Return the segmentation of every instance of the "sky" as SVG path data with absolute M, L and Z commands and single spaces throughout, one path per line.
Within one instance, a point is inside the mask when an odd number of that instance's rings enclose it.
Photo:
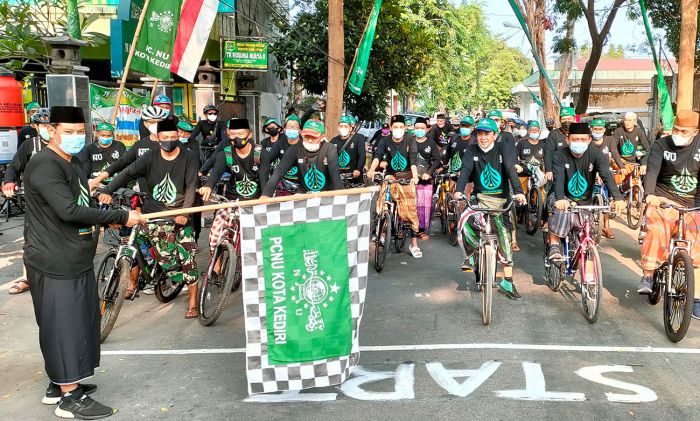
M 512 10 L 508 0 L 479 0 L 487 17 L 487 24 L 492 33 L 499 35 L 506 41 L 509 46 L 520 49 L 526 56 L 530 56 L 530 46 L 523 32 L 519 28 L 519 24 Z M 611 28 L 608 44 L 621 44 L 625 46 L 648 43 L 643 23 L 639 21 L 631 21 L 627 19 L 627 8 L 620 8 Z M 574 37 L 579 45 L 590 42 L 590 36 L 585 18 L 580 18 L 576 24 Z M 546 32 L 546 46 L 549 53 L 548 60 L 553 59 L 555 55 L 551 53 L 552 41 L 556 31 L 552 30 Z M 595 0 L 597 10 L 603 10 L 612 4 L 612 0 Z M 655 37 L 663 38 L 663 31 L 656 31 L 652 28 Z M 505 27 L 503 23 L 517 25 L 518 28 Z M 626 57 L 640 57 L 632 53 Z M 671 52 L 666 51 L 669 57 Z

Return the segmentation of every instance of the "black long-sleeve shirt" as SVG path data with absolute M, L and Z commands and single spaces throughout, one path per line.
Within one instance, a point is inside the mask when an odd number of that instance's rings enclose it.
M 231 199 L 252 199 L 260 196 L 261 192 L 258 175 L 258 168 L 255 162 L 254 150 L 251 146 L 249 153 L 243 157 L 239 156 L 236 149 L 231 146 L 227 146 L 221 153 L 216 156 L 216 161 L 212 169 L 208 181 L 208 186 L 213 189 L 225 172 L 231 173 L 226 191 L 226 196 Z
M 86 146 L 82 151 L 81 158 L 85 159 L 86 163 L 89 167 L 89 174 L 93 177 L 105 170 L 112 164 L 118 161 L 126 152 L 126 148 L 124 144 L 118 141 L 112 141 L 111 144 L 106 147 L 102 147 L 96 143 L 92 143 Z
M 270 136 L 264 138 L 261 142 L 260 158 L 260 162 L 267 158 L 271 151 L 274 144 L 280 142 L 287 142 L 287 137 L 284 132 L 280 132 L 277 137 L 276 141 L 273 142 Z
M 427 138 L 432 140 L 436 142 L 440 147 L 444 147 L 448 143 L 450 139 L 450 133 L 454 133 L 454 128 L 450 122 L 446 122 L 442 128 L 438 127 L 437 124 L 433 125 L 430 129 L 427 134 Z
M 213 152 L 200 167 L 199 172 L 205 175 L 208 174 L 215 164 L 218 156 L 223 151 L 225 147 L 229 147 L 232 145 L 230 139 L 226 136 L 221 142 L 216 145 Z
M 419 176 L 425 173 L 431 176 L 441 166 L 441 156 L 440 149 L 434 141 L 430 139 L 427 139 L 422 142 L 416 140 L 417 154 L 417 167 Z
M 96 244 L 92 236 L 93 224 L 125 224 L 128 220 L 128 212 L 121 210 L 103 210 L 90 207 L 89 187 L 86 176 L 82 173 L 79 162 L 74 158 L 69 162 L 49 148 L 45 148 L 34 156 L 27 165 L 24 176 L 25 184 L 25 199 L 27 203 L 24 230 L 24 261 L 26 265 L 49 275 L 53 278 L 68 279 L 78 277 L 93 269 Z
M 544 141 L 539 140 L 534 144 L 528 139 L 523 139 L 516 145 L 517 157 L 517 162 L 523 167 L 523 171 L 518 176 L 530 176 L 530 171 L 527 165 L 533 158 L 540 163 L 540 167 L 544 162 L 544 154 L 546 145 Z
M 277 139 L 279 140 L 272 145 L 270 150 L 268 153 L 261 155 L 261 159 L 260 166 L 258 171 L 260 184 L 262 186 L 266 186 L 273 170 L 278 166 L 288 150 L 296 145 L 300 145 L 303 141 L 299 140 L 293 145 L 289 143 L 288 139 Z M 290 166 L 283 178 L 294 183 L 299 183 L 300 179 L 297 166 Z
M 473 135 L 468 136 L 465 140 L 460 134 L 455 134 L 445 148 L 443 148 L 442 155 L 443 164 L 448 166 L 448 172 L 457 173 L 462 168 L 462 160 L 465 151 L 473 138 Z
M 48 144 L 42 141 L 38 136 L 34 136 L 21 144 L 14 156 L 12 161 L 8 165 L 3 179 L 3 183 L 17 183 L 25 169 L 31 157 L 36 154 Z
M 132 164 L 139 158 L 151 151 L 155 151 L 156 154 L 160 149 L 160 145 L 158 141 L 151 140 L 150 137 L 144 137 L 135 143 L 115 162 L 104 170 L 112 177 Z M 137 180 L 140 192 L 144 192 L 147 188 L 146 181 L 142 178 Z
M 322 142 L 318 151 L 314 152 L 307 151 L 300 142 L 287 149 L 272 175 L 264 186 L 263 191 L 263 196 L 272 196 L 280 180 L 293 168 L 297 168 L 297 172 L 300 186 L 303 191 L 312 192 L 343 189 L 344 185 L 340 177 L 338 162 L 337 151 L 334 146 L 326 142 Z
M 174 209 L 190 207 L 194 205 L 198 185 L 197 168 L 198 170 L 197 159 L 192 151 L 180 146 L 178 156 L 172 160 L 166 160 L 159 151 L 147 153 L 117 175 L 106 187 L 107 192 L 112 193 L 118 189 L 126 186 L 129 181 L 141 178 L 145 180 L 146 188 L 146 197 L 143 208 L 145 213 Z
M 549 132 L 549 134 L 546 139 L 545 155 L 545 171 L 548 172 L 552 171 L 553 158 L 557 151 L 568 148 L 567 143 L 567 136 L 562 132 L 560 127 Z
M 18 135 L 18 148 L 27 141 L 33 138 L 39 137 L 38 130 L 30 125 L 23 126 Z
M 356 170 L 362 172 L 365 166 L 366 154 L 365 146 L 366 140 L 365 136 L 357 133 L 353 135 L 345 149 L 341 153 L 341 150 L 347 139 L 342 139 L 339 135 L 334 137 L 331 142 L 337 149 L 339 166 L 341 173 L 350 173 Z
M 225 121 L 218 120 L 214 122 L 210 122 L 209 120 L 199 120 L 192 133 L 191 134 L 191 138 L 196 138 L 200 135 L 202 136 L 202 140 L 200 144 L 203 147 L 213 147 L 219 144 L 226 136 L 226 126 Z
M 616 139 L 611 136 L 604 136 L 599 143 L 594 140 L 591 142 L 591 146 L 594 146 L 601 150 L 608 157 L 610 161 L 614 162 L 619 168 L 624 168 L 624 163 L 619 153 L 617 146 Z
M 607 187 L 610 195 L 616 200 L 623 199 L 612 175 L 607 155 L 603 154 L 597 147 L 589 147 L 581 157 L 574 157 L 569 148 L 561 149 L 555 154 L 553 161 L 554 191 L 556 200 L 568 199 L 584 205 L 590 204 L 593 196 L 593 191 L 596 181 L 596 176 L 599 175 Z
M 464 192 L 467 183 L 474 182 L 474 192 L 506 199 L 510 196 L 509 182 L 514 194 L 524 194 L 515 169 L 515 155 L 506 143 L 495 142 L 491 150 L 484 152 L 478 144 L 470 144 L 466 150 L 463 159 L 463 164 L 457 184 L 457 192 Z
M 404 136 L 398 143 L 392 137 L 382 137 L 376 150 L 373 158 L 382 161 L 387 161 L 386 174 L 393 175 L 402 172 L 410 171 L 412 166 L 417 164 L 417 145 L 414 137 Z
M 646 194 L 664 197 L 687 207 L 695 207 L 700 206 L 700 191 L 697 187 L 700 170 L 700 135 L 697 135 L 689 145 L 680 147 L 675 145 L 670 136 L 663 137 L 653 143 L 651 149 L 647 163 L 647 171 L 643 184 Z
M 612 136 L 616 139 L 619 153 L 624 160 L 630 163 L 636 162 L 636 152 L 639 151 L 647 153 L 641 159 L 642 164 L 646 163 L 650 149 L 649 141 L 644 131 L 640 127 L 635 126 L 632 131 L 628 131 L 623 127 L 619 127 L 613 132 Z

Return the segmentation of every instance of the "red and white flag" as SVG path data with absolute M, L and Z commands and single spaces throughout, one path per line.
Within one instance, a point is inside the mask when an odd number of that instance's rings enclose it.
M 173 58 L 171 66 L 172 72 L 193 83 L 193 81 L 216 17 L 219 4 L 219 0 L 185 0 L 180 17 L 180 21 L 174 47 Z

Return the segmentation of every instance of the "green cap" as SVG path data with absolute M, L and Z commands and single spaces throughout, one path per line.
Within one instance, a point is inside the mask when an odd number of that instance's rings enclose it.
M 96 131 L 108 131 L 112 132 L 114 131 L 114 127 L 109 123 L 105 122 L 102 122 L 98 124 L 96 128 Z
M 415 123 L 415 118 L 411 117 L 409 117 L 405 119 L 405 125 L 410 126 L 408 125 L 413 126 Z
M 264 122 L 263 127 L 265 127 L 273 123 L 281 127 L 281 126 L 277 119 L 275 118 L 269 118 Z
M 529 120 L 528 123 L 528 128 L 532 128 L 534 127 L 539 128 L 541 127 L 539 121 L 535 120 Z
M 574 108 L 570 107 L 562 107 L 560 110 L 560 117 L 573 117 L 575 116 L 575 112 Z
M 460 125 L 468 125 L 473 126 L 475 123 L 474 118 L 471 116 L 464 116 L 460 121 Z
M 301 135 L 321 135 L 325 133 L 325 129 L 324 125 L 321 121 L 313 119 L 309 119 L 304 125 L 302 130 Z
M 351 125 L 354 124 L 353 120 L 354 120 L 351 116 L 347 115 L 342 115 L 339 120 L 339 124 L 343 123 Z
M 606 125 L 606 123 L 604 119 L 596 118 L 595 119 L 594 118 L 590 124 L 590 127 L 605 127 Z
M 495 121 L 490 118 L 483 118 L 481 119 L 480 119 L 477 125 L 475 130 L 478 131 L 498 132 L 498 127 Z
M 191 132 L 195 129 L 194 128 L 190 122 L 185 120 L 182 120 L 178 122 L 177 127 L 181 130 L 185 132 Z
M 286 122 L 293 121 L 295 121 L 301 124 L 301 120 L 298 115 L 294 114 L 291 115 L 286 118 Z
M 28 103 L 25 108 L 26 112 L 30 112 L 29 111 L 34 109 L 41 108 L 40 104 L 38 102 L 34 101 L 33 101 L 29 103 Z
M 489 119 L 494 117 L 502 119 L 503 117 L 503 115 L 501 111 L 499 110 L 493 110 L 489 112 L 487 116 Z

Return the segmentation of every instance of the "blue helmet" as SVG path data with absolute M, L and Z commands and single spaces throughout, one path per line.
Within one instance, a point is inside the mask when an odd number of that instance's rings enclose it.
M 156 106 L 164 104 L 171 105 L 172 105 L 172 101 L 170 99 L 167 95 L 162 95 L 162 94 L 155 97 L 152 103 L 152 105 Z

